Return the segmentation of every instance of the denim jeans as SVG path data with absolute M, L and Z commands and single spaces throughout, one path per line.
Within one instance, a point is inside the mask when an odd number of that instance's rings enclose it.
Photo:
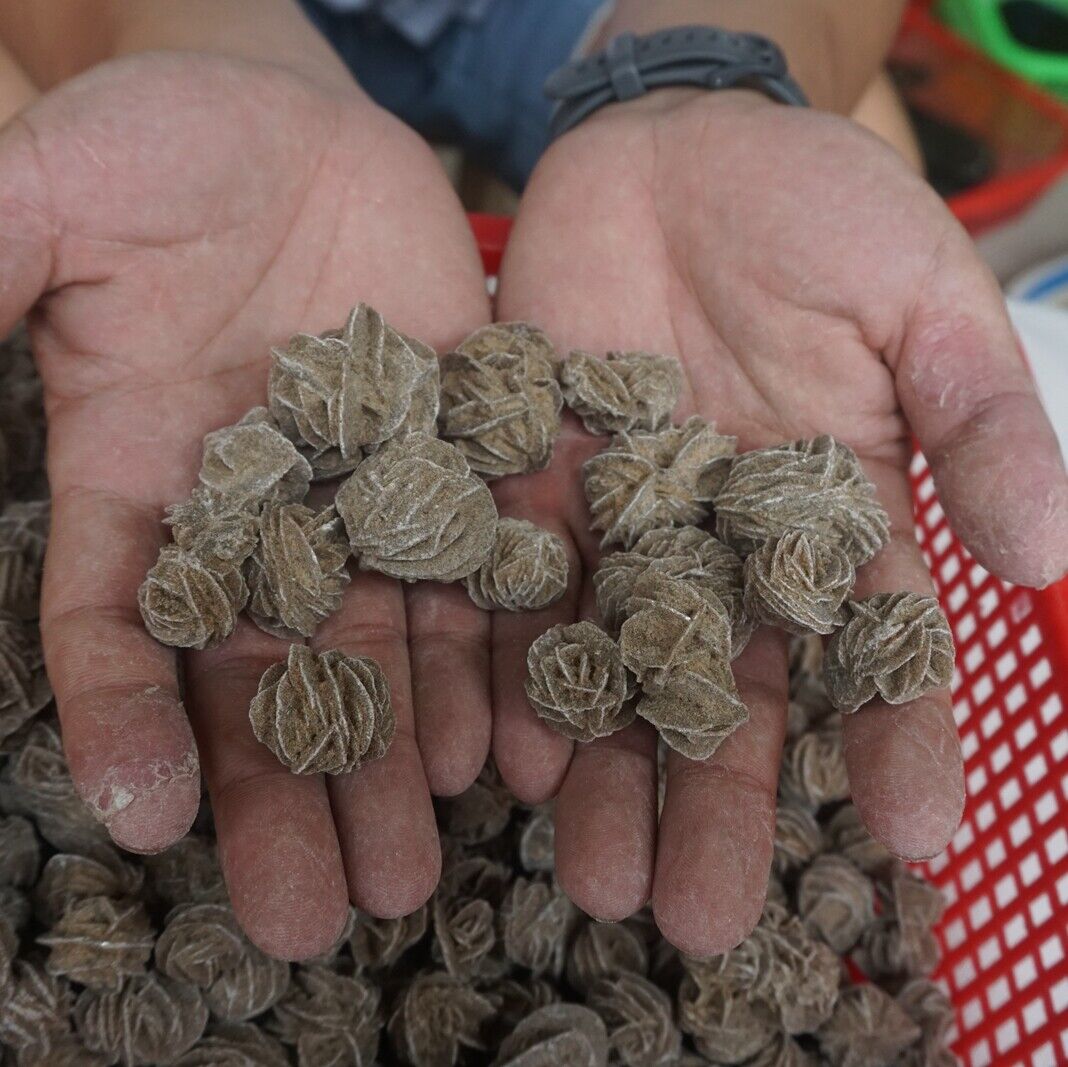
M 381 18 L 371 13 L 337 12 L 317 0 L 302 0 L 307 14 L 331 42 L 369 96 L 428 138 L 458 144 L 474 159 L 520 190 L 547 144 L 551 106 L 541 89 L 551 71 L 568 61 L 599 10 L 604 7 L 604 0 L 493 0 L 479 18 L 455 16 L 427 46 L 417 46 Z

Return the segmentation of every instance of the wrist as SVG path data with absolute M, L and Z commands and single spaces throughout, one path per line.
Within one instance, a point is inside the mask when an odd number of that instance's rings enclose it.
M 142 0 L 137 4 L 121 4 L 115 17 L 113 56 L 118 56 L 150 51 L 199 51 L 257 62 L 267 62 L 336 88 L 353 88 L 354 82 L 347 69 L 331 47 L 304 15 L 294 0 L 188 0 L 176 5 L 170 0 Z

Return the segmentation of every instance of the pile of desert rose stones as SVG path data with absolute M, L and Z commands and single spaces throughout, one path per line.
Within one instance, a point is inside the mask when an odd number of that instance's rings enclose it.
M 242 610 L 265 631 L 294 641 L 286 660 L 267 670 L 249 713 L 256 736 L 296 773 L 349 773 L 386 752 L 394 729 L 387 680 L 373 659 L 313 652 L 300 642 L 339 607 L 350 564 L 405 580 L 460 581 L 484 610 L 539 610 L 561 597 L 568 582 L 568 554 L 553 533 L 498 515 L 485 481 L 546 467 L 566 402 L 591 432 L 612 436 L 583 472 L 593 523 L 610 551 L 594 576 L 601 622 L 551 628 L 530 649 L 528 690 L 534 710 L 568 737 L 591 741 L 642 716 L 680 753 L 703 759 L 747 719 L 729 665 L 760 623 L 793 633 L 787 743 L 780 776 L 774 864 L 760 925 L 737 949 L 709 961 L 685 957 L 662 939 L 647 909 L 618 924 L 584 918 L 554 881 L 552 806 L 517 805 L 490 764 L 467 793 L 438 805 L 445 874 L 431 901 L 409 917 L 383 921 L 353 910 L 343 938 L 324 957 L 294 965 L 267 958 L 243 936 L 225 896 L 208 800 L 190 835 L 158 857 L 122 854 L 77 796 L 66 767 L 36 627 L 40 572 L 49 529 L 40 393 L 24 334 L 8 341 L 0 361 L 0 679 L 0 1046 L 16 1067 L 329 1065 L 651 1067 L 744 1064 L 748 1067 L 944 1067 L 954 1011 L 934 981 L 941 894 L 872 840 L 850 801 L 841 743 L 841 716 L 874 698 L 905 701 L 949 680 L 953 644 L 936 602 L 910 593 L 851 599 L 855 571 L 885 545 L 888 523 L 851 451 L 827 437 L 736 455 L 734 442 L 697 417 L 671 426 L 681 380 L 676 361 L 639 352 L 558 357 L 543 332 L 520 323 L 485 327 L 441 359 L 361 305 L 338 332 L 297 338 L 273 354 L 268 406 L 207 437 L 198 487 L 167 514 L 173 537 L 140 591 L 147 628 L 169 646 L 202 649 L 226 640 Z M 311 482 L 326 482 L 334 503 L 316 509 L 305 502 Z
M 748 718 L 730 667 L 758 624 L 831 636 L 825 669 L 829 698 L 846 713 L 877 697 L 898 704 L 950 683 L 954 655 L 949 627 L 935 599 L 905 592 L 851 599 L 857 569 L 872 559 L 888 541 L 888 521 L 852 450 L 828 436 L 737 454 L 736 441 L 697 415 L 672 426 L 682 380 L 677 360 L 642 352 L 572 353 L 561 361 L 545 333 L 525 323 L 480 328 L 440 362 L 432 349 L 390 327 L 375 310 L 360 304 L 340 331 L 298 336 L 272 354 L 267 406 L 206 437 L 198 486 L 188 501 L 167 509 L 173 537 L 140 590 L 140 608 L 149 631 L 164 644 L 203 650 L 228 638 L 241 611 L 270 634 L 300 641 L 340 607 L 350 556 L 358 567 L 406 581 L 464 582 L 475 603 L 490 610 L 538 610 L 562 596 L 568 583 L 567 554 L 560 538 L 525 521 L 499 518 L 487 480 L 537 471 L 549 465 L 565 402 L 591 433 L 612 436 L 582 470 L 592 525 L 611 552 L 593 576 L 603 624 L 555 625 L 529 649 L 527 694 L 539 716 L 577 742 L 607 736 L 640 716 L 655 726 L 666 743 L 691 759 L 706 759 Z M 250 713 L 255 735 L 297 773 L 343 773 L 386 751 L 394 728 L 387 682 L 374 661 L 292 645 L 288 660 L 265 673 Z M 317 510 L 304 504 L 313 480 L 336 485 L 333 502 Z M 716 535 L 701 528 L 714 516 Z

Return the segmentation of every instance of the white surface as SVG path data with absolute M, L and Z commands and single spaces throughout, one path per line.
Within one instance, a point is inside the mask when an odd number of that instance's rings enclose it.
M 1037 382 L 1040 395 L 1058 434 L 1063 455 L 1068 457 L 1068 310 L 1010 299 L 1008 303 L 1011 317 L 1018 332 Z

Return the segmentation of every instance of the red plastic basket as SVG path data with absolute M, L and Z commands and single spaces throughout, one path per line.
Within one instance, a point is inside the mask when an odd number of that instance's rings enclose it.
M 1068 170 L 1068 105 L 1005 69 L 936 20 L 930 12 L 931 0 L 915 0 L 908 9 L 890 59 L 927 72 L 919 84 L 904 88 L 906 98 L 942 118 L 970 130 L 988 145 L 994 156 L 995 170 L 990 180 L 950 197 L 949 206 L 971 233 L 979 233 L 1020 213 Z
M 993 577 L 974 561 L 950 530 L 922 455 L 915 454 L 912 470 L 917 535 L 955 634 L 959 659 L 953 685 L 956 718 L 964 751 L 968 799 L 962 824 L 947 851 L 922 867 L 929 878 L 943 889 L 948 905 L 939 932 L 943 955 L 937 976 L 958 1009 L 954 1050 L 967 1067 L 1055 1067 L 1068 1061 L 1068 937 L 1064 922 L 1068 908 L 1068 579 L 1040 592 L 1012 586 Z M 488 276 L 497 273 L 510 229 L 510 219 L 475 214 L 470 218 Z

